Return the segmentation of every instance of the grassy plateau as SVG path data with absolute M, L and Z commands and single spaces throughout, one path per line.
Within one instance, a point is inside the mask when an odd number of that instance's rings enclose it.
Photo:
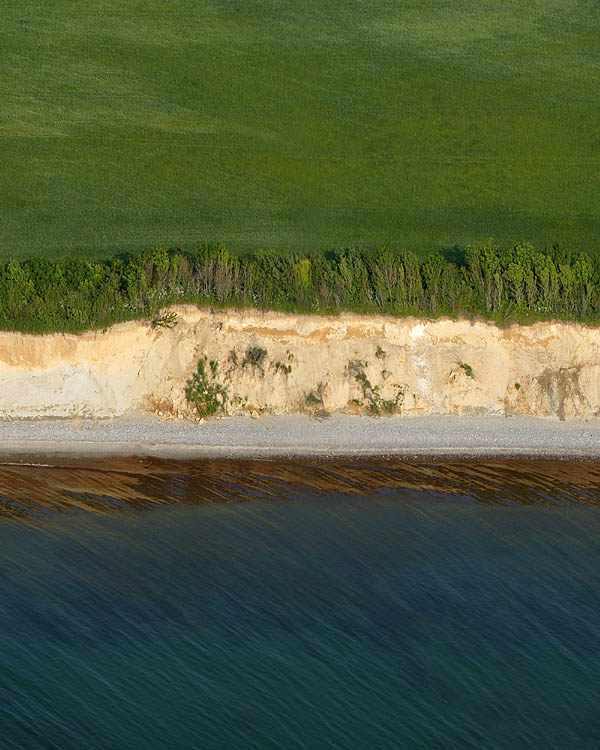
M 0 261 L 33 257 L 102 259 L 156 245 L 190 248 L 202 241 L 222 241 L 235 252 L 265 247 L 302 252 L 360 245 L 371 248 L 385 243 L 419 252 L 484 241 L 492 236 L 504 246 L 524 239 L 544 248 L 555 242 L 596 253 L 600 246 L 600 4 L 595 0 L 330 0 L 78 0 L 5 1 L 0 6 Z

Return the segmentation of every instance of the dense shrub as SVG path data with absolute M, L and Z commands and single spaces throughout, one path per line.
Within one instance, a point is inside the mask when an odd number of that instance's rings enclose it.
M 216 361 L 210 361 L 210 376 L 207 372 L 206 367 L 207 357 L 203 356 L 198 362 L 196 370 L 186 384 L 185 393 L 187 401 L 195 406 L 201 418 L 205 419 L 215 414 L 225 406 L 227 399 L 227 388 L 214 379 L 217 374 L 218 366 Z
M 139 318 L 155 319 L 160 309 L 174 302 L 325 313 L 348 311 L 424 316 L 459 315 L 483 317 L 505 323 L 517 320 L 523 322 L 552 318 L 600 323 L 600 258 L 555 248 L 540 251 L 525 243 L 503 250 L 490 243 L 479 247 L 469 247 L 464 253 L 432 254 L 419 261 L 413 254 L 388 248 L 377 250 L 347 249 L 327 254 L 285 255 L 263 250 L 247 256 L 233 256 L 221 245 L 204 245 L 192 253 L 159 248 L 132 256 L 117 257 L 105 264 L 77 260 L 51 261 L 37 258 L 18 263 L 13 260 L 0 268 L 0 329 L 32 332 L 73 331 L 105 327 L 114 322 Z

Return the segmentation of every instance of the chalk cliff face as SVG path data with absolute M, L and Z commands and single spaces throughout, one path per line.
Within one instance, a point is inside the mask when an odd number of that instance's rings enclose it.
M 214 312 L 189 306 L 174 307 L 179 322 L 171 330 L 140 322 L 118 324 L 107 330 L 82 334 L 37 336 L 0 332 L 0 418 L 109 417 L 137 411 L 158 411 L 175 417 L 195 414 L 185 399 L 185 386 L 199 359 L 206 356 L 207 384 L 220 384 L 226 395 L 225 413 L 273 413 L 345 411 L 354 413 L 447 414 L 517 414 L 585 420 L 600 415 L 600 329 L 574 324 L 541 323 L 504 329 L 483 322 L 405 319 L 377 316 L 346 315 L 339 317 L 311 316 L 245 311 Z

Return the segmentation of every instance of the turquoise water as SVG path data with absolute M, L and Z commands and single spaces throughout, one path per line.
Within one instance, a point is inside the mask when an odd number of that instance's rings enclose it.
M 0 705 L 0 748 L 596 748 L 600 746 L 600 472 L 595 465 L 554 462 L 353 466 L 241 464 L 166 465 L 158 462 L 135 469 L 9 467 L 0 472 Z

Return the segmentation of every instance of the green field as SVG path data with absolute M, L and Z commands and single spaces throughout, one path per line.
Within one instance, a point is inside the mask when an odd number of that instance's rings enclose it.
M 204 241 L 222 241 L 235 251 L 264 247 L 302 251 L 387 243 L 417 251 L 480 242 L 491 236 L 503 244 L 526 239 L 541 247 L 557 242 L 579 249 L 600 250 L 600 4 L 595 0 L 333 0 L 324 3 L 313 0 L 4 0 L 0 18 L 0 260 L 38 255 L 100 258 L 161 244 L 187 248 Z

